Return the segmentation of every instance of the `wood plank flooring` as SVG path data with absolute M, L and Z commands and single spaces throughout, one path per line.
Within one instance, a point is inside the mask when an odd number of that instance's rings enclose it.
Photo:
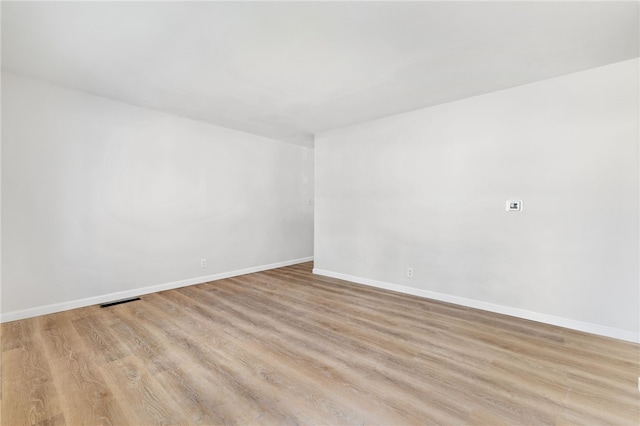
M 94 425 L 199 424 L 408 425 L 429 424 L 544 425 L 549 424 L 640 425 L 640 394 L 637 382 L 640 371 L 640 346 L 547 325 L 377 289 L 311 274 L 312 263 L 308 263 L 144 296 L 141 301 L 104 308 L 91 307 L 2 324 L 1 425 Z

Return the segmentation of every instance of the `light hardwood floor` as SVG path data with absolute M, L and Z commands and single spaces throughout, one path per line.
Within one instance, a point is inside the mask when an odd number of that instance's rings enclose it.
M 640 346 L 528 321 L 376 289 L 311 274 L 312 263 L 308 263 L 145 296 L 139 301 L 103 309 L 96 306 L 2 324 L 2 425 L 66 425 L 223 424 L 393 425 L 424 424 L 527 424 L 639 425 L 640 403 L 637 380 L 640 373 Z

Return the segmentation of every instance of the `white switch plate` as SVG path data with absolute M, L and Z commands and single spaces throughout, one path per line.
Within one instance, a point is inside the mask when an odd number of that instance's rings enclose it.
M 522 211 L 523 203 L 522 205 L 522 200 L 510 200 L 506 202 L 506 210 L 509 211 Z

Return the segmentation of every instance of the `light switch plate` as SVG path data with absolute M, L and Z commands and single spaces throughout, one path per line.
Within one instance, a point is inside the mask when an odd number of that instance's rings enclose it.
M 509 211 L 522 211 L 522 200 L 510 200 L 506 202 L 506 210 Z

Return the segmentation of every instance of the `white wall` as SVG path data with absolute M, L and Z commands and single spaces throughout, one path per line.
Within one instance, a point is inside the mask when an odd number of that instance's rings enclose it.
M 155 289 L 202 281 L 211 277 L 304 259 L 313 255 L 313 207 L 306 204 L 313 196 L 313 150 L 116 102 L 9 74 L 2 74 L 2 319 L 7 320 L 103 301 L 115 295 L 129 295 Z M 207 258 L 207 268 L 200 268 L 200 258 Z
M 320 134 L 316 138 L 315 272 L 525 317 L 630 340 L 638 341 L 639 321 L 638 223 L 639 211 L 639 155 L 638 59 L 611 65 Z M 523 199 L 525 209 L 520 213 L 504 211 L 507 199 Z M 406 278 L 406 267 L 414 267 L 414 279 Z

